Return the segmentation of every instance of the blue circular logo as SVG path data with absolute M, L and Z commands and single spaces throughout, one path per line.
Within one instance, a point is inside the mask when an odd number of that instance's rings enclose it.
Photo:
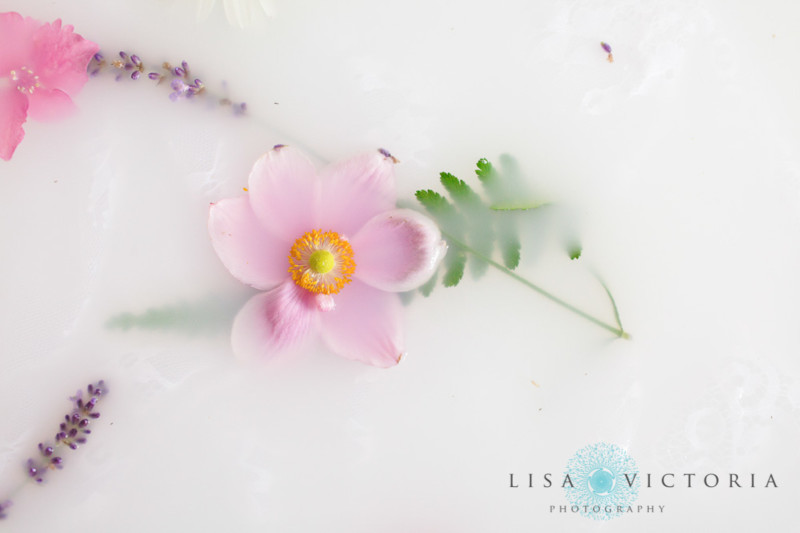
M 627 452 L 618 446 L 605 443 L 597 443 L 581 449 L 568 461 L 565 472 L 564 485 L 565 494 L 572 507 L 572 511 L 596 520 L 609 520 L 625 513 L 637 499 L 641 482 L 637 465 Z

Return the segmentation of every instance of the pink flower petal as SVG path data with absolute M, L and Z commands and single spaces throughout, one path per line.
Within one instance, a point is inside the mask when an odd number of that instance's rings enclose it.
M 320 218 L 323 230 L 330 230 L 351 237 L 372 217 L 395 207 L 396 197 L 394 174 L 394 159 L 377 151 L 356 157 L 342 163 L 326 168 L 321 174 L 322 190 L 320 209 Z
M 73 27 L 69 25 L 63 26 L 59 19 L 52 23 L 41 25 L 33 36 L 33 47 L 32 65 L 28 65 L 40 79 L 43 86 L 50 89 L 60 89 L 69 94 L 73 94 L 80 90 L 88 79 L 87 66 L 92 57 L 99 49 L 98 45 L 73 32 Z
M 0 13 L 0 77 L 6 77 L 11 70 L 18 69 L 23 66 L 28 66 L 32 57 L 33 44 L 32 37 L 40 24 L 30 19 L 25 19 L 17 13 L 12 12 Z
M 319 311 L 326 312 L 331 311 L 335 309 L 335 301 L 333 296 L 329 294 L 317 294 L 315 298 L 316 304 Z
M 266 230 L 254 214 L 248 196 L 243 196 L 237 198 L 225 199 L 211 206 L 209 214 L 208 229 L 214 249 L 231 274 L 239 280 L 256 288 L 264 290 L 274 287 L 288 278 L 288 254 L 291 247 L 291 242 L 279 239 Z
M 248 359 L 257 357 L 270 358 L 298 343 L 307 336 L 316 315 L 316 306 L 312 293 L 300 288 L 292 281 L 288 281 L 271 290 L 253 296 L 238 313 L 235 319 L 232 331 L 232 347 L 237 357 Z
M 407 209 L 397 209 L 372 217 L 351 240 L 356 266 L 355 276 L 366 283 L 381 290 L 393 292 L 407 291 L 418 287 L 427 281 L 438 267 L 446 251 L 446 243 L 442 241 L 439 229 L 431 219 L 415 211 Z
M 335 296 L 336 308 L 319 315 L 321 333 L 325 342 L 331 350 L 341 356 L 384 368 L 396 365 L 399 361 L 404 349 L 401 322 L 401 305 L 397 295 L 380 291 L 355 280 Z
M 75 110 L 75 106 L 70 97 L 65 93 L 58 89 L 49 90 L 40 88 L 29 96 L 29 105 L 28 114 L 32 119 L 46 121 L 60 119 L 70 114 Z
M 300 151 L 288 146 L 284 146 L 272 150 L 263 155 L 254 165 L 249 178 L 250 199 L 253 210 L 260 221 L 274 234 L 291 242 L 302 236 L 306 232 L 320 228 L 317 220 L 320 190 L 319 183 L 314 166 Z
M 22 140 L 24 136 L 24 131 L 22 127 L 26 120 L 28 105 L 28 98 L 15 88 L 7 88 L 5 89 L 0 89 L 0 158 L 7 161 L 10 160 L 17 146 Z

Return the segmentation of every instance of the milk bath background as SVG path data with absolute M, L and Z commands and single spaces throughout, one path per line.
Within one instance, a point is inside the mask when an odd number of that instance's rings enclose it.
M 106 79 L 89 82 L 76 100 L 81 112 L 65 123 L 31 124 L 12 161 L 0 168 L 0 350 L 6 419 L 0 427 L 0 479 L 22 478 L 19 466 L 49 434 L 73 390 L 103 376 L 112 388 L 93 439 L 44 487 L 28 486 L 15 500 L 7 527 L 33 532 L 64 522 L 131 532 L 163 523 L 212 530 L 223 525 L 288 531 L 428 528 L 463 531 L 549 529 L 596 530 L 594 520 L 547 513 L 551 497 L 507 488 L 508 473 L 562 465 L 580 448 L 602 440 L 624 448 L 648 471 L 774 472 L 778 490 L 652 490 L 664 514 L 615 518 L 615 528 L 632 531 L 723 526 L 735 531 L 753 530 L 765 518 L 788 524 L 790 481 L 799 471 L 792 444 L 798 440 L 797 338 L 798 190 L 798 77 L 789 66 L 800 43 L 789 27 L 797 8 L 776 2 L 757 8 L 743 2 L 506 2 L 501 4 L 276 2 L 274 15 L 251 28 L 232 27 L 221 10 L 198 22 L 194 7 L 168 2 L 50 2 L 5 0 L 0 7 L 44 20 L 61 18 L 111 54 L 127 49 L 153 61 L 186 59 L 208 84 L 227 82 L 232 97 L 249 104 L 245 119 L 169 100 L 159 89 Z M 566 260 L 552 234 L 530 250 L 540 254 L 520 271 L 554 292 L 600 314 L 609 312 L 606 297 L 590 273 L 595 270 L 612 289 L 631 342 L 614 340 L 496 273 L 415 299 L 405 313 L 409 356 L 387 373 L 339 361 L 316 344 L 258 371 L 241 368 L 230 353 L 227 321 L 249 294 L 219 264 L 204 233 L 208 203 L 240 192 L 252 163 L 264 149 L 280 142 L 297 144 L 325 161 L 384 146 L 402 162 L 396 169 L 401 198 L 435 185 L 440 170 L 468 180 L 479 157 L 516 156 L 533 193 L 567 208 L 584 249 L 580 261 Z M 192 336 L 180 331 L 115 331 L 104 327 L 110 315 L 159 305 L 218 301 L 218 327 Z M 601 40 L 613 47 L 614 63 L 608 63 Z

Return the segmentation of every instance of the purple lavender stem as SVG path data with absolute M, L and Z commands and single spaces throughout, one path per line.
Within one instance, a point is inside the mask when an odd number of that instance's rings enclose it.
M 130 72 L 129 77 L 135 81 L 145 75 L 151 80 L 160 83 L 166 79 L 171 82 L 172 91 L 169 95 L 170 100 L 189 99 L 199 95 L 205 96 L 207 89 L 203 82 L 198 78 L 191 78 L 187 61 L 181 61 L 180 66 L 172 66 L 166 62 L 162 64 L 163 71 L 149 71 L 138 54 L 130 54 L 124 50 L 118 52 L 119 59 L 107 63 L 102 53 L 98 51 L 93 57 L 87 69 L 89 75 L 96 76 L 106 70 L 115 71 L 115 81 L 121 81 L 124 74 Z M 237 115 L 244 114 L 247 110 L 247 106 L 244 102 L 238 103 L 231 102 L 228 98 L 220 98 L 219 103 L 224 106 L 230 106 L 233 113 Z M 88 389 L 90 397 L 95 394 L 93 390 Z M 83 411 L 82 406 L 77 407 Z

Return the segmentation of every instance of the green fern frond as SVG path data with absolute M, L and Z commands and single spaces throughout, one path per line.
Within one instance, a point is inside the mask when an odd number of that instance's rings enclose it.
M 506 190 L 506 177 L 494 167 L 488 159 L 482 158 L 477 162 L 475 173 L 484 187 L 487 201 L 467 183 L 449 172 L 441 172 L 440 181 L 449 198 L 432 189 L 418 190 L 415 195 L 418 201 L 436 221 L 445 233 L 469 246 L 478 256 L 471 255 L 468 262 L 467 254 L 452 243 L 443 265 L 442 284 L 447 287 L 457 286 L 463 278 L 466 265 L 469 262 L 471 274 L 476 279 L 485 274 L 488 268 L 488 262 L 480 257 L 490 258 L 497 248 L 506 267 L 512 269 L 518 266 L 521 255 L 521 246 L 514 211 L 538 207 L 545 204 L 528 202 L 522 204 Z M 424 285 L 423 294 L 430 294 L 436 281 Z
M 457 285 L 463 277 L 464 271 L 466 265 L 467 259 L 466 253 L 462 250 L 455 249 L 457 250 L 450 250 L 446 256 L 444 261 L 445 265 L 445 272 L 443 280 L 443 285 L 446 287 L 453 287 Z

